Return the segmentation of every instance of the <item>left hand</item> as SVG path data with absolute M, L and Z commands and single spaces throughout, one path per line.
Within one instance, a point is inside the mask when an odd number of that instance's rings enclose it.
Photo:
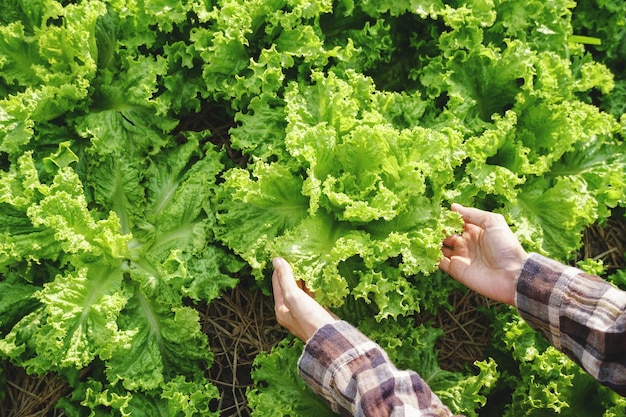
M 275 312 L 278 323 L 287 328 L 290 332 L 301 340 L 305 342 L 309 340 L 317 330 L 325 325 L 337 321 L 337 318 L 323 307 L 301 288 L 298 285 L 294 277 L 291 266 L 282 258 L 277 257 L 273 259 L 273 264 L 275 269 L 272 277 L 272 281 L 275 304 Z

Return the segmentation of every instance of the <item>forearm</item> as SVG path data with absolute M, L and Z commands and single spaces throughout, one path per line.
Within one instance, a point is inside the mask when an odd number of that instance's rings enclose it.
M 403 416 L 451 416 L 450 412 L 435 395 L 417 373 L 410 371 L 400 371 L 391 363 L 383 350 L 352 326 L 345 322 L 340 321 L 323 327 L 308 341 L 298 365 L 301 377 L 313 391 L 327 402 L 334 411 L 343 415 L 370 416 L 392 415 Z
M 524 263 L 516 284 L 515 304 L 523 317 L 531 326 L 539 331 L 557 348 L 565 353 L 578 363 L 592 376 L 622 395 L 626 395 L 626 294 L 598 277 L 586 274 L 575 268 L 566 266 L 537 254 L 531 254 Z

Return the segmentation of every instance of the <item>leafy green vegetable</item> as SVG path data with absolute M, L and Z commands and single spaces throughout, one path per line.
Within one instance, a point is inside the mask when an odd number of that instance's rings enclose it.
M 234 275 L 243 265 L 231 253 L 212 243 L 215 218 L 210 201 L 215 193 L 218 173 L 223 170 L 222 157 L 207 140 L 211 132 L 173 133 L 179 121 L 167 115 L 171 104 L 157 94 L 168 68 L 166 60 L 125 49 L 116 43 L 126 25 L 133 27 L 133 16 L 119 14 L 118 5 L 98 2 L 64 6 L 51 0 L 35 4 L 19 4 L 14 21 L 3 24 L 0 30 L 10 34 L 1 51 L 4 124 L 0 142 L 7 168 L 0 172 L 0 235 L 0 276 L 2 312 L 0 356 L 34 373 L 58 372 L 76 387 L 72 397 L 62 401 L 63 406 L 81 416 L 112 409 L 121 416 L 141 409 L 145 415 L 213 415 L 208 403 L 219 395 L 200 371 L 212 363 L 212 356 L 193 303 L 219 298 L 222 289 L 237 285 Z M 30 70 L 15 77 L 11 71 L 19 64 Z M 85 379 L 76 379 L 77 370 L 88 370 Z
M 106 163 L 94 163 L 87 177 L 96 173 L 103 179 L 110 178 L 114 183 L 100 182 L 93 192 L 98 203 L 109 203 L 111 210 L 107 218 L 95 219 L 103 213 L 88 209 L 82 184 L 74 170 L 68 167 L 60 169 L 49 185 L 40 182 L 32 157 L 27 154 L 20 158 L 20 172 L 13 170 L 3 174 L 3 180 L 19 193 L 6 195 L 2 202 L 4 207 L 24 224 L 27 233 L 15 242 L 8 238 L 3 266 L 4 275 L 16 283 L 4 282 L 3 301 L 13 314 L 22 312 L 23 317 L 7 316 L 0 347 L 2 354 L 34 373 L 53 371 L 71 374 L 72 370 L 88 367 L 95 361 L 103 361 L 106 367 L 106 384 L 115 387 L 119 381 L 127 393 L 115 388 L 115 392 L 130 399 L 135 391 L 166 389 L 177 379 L 189 377 L 196 382 L 180 385 L 193 390 L 203 377 L 197 374 L 198 367 L 212 360 L 205 335 L 201 334 L 197 312 L 183 303 L 186 298 L 209 301 L 218 296 L 221 288 L 234 286 L 237 281 L 226 274 L 239 270 L 241 263 L 230 261 L 231 256 L 214 247 L 206 248 L 208 218 L 203 210 L 207 197 L 200 200 L 190 199 L 209 190 L 211 166 L 220 167 L 218 154 L 199 160 L 190 168 L 183 157 L 191 158 L 195 151 L 188 153 L 187 149 L 198 149 L 197 143 L 192 140 L 171 154 L 181 171 L 156 167 L 175 167 L 157 157 L 145 172 L 152 175 L 144 190 L 138 177 L 122 177 L 127 171 L 112 169 L 110 164 L 123 164 L 127 162 L 120 154 L 115 160 L 103 158 Z M 47 262 L 59 263 L 58 274 L 48 279 L 41 288 L 21 282 L 20 271 L 28 272 Z M 137 207 L 125 190 L 140 189 L 147 200 L 140 200 Z M 27 295 L 30 299 L 10 302 L 5 297 L 19 293 Z M 50 236 L 51 244 L 38 250 L 41 236 Z M 152 394 L 150 398 L 175 406 L 162 394 Z M 121 234 L 124 227 L 137 232 Z M 121 414 L 127 405 L 119 405 Z
M 327 77 L 317 73 L 311 87 L 292 83 L 286 93 L 286 147 L 293 158 L 270 163 L 257 162 L 251 169 L 254 182 L 244 170 L 231 170 L 225 178 L 225 193 L 232 199 L 223 199 L 218 218 L 223 225 L 231 225 L 236 217 L 244 227 L 225 231 L 226 243 L 257 269 L 256 277 L 263 278 L 263 268 L 272 254 L 283 254 L 306 280 L 312 291 L 318 292 L 322 303 L 338 306 L 352 289 L 338 272 L 338 264 L 358 255 L 368 269 L 376 268 L 387 260 L 402 257 L 399 267 L 404 276 L 435 271 L 439 257 L 440 235 L 460 227 L 459 218 L 441 209 L 437 197 L 427 198 L 441 188 L 435 186 L 451 180 L 453 169 L 461 163 L 462 153 L 450 153 L 448 149 L 461 146 L 461 136 L 448 128 L 440 132 L 418 128 L 398 130 L 377 109 L 378 97 L 368 79 L 353 72 L 346 82 L 331 74 Z M 387 300 L 379 299 L 380 318 L 412 312 L 410 307 L 397 312 L 386 312 Z M 366 300 L 369 292 L 363 284 L 359 290 Z M 405 294 L 401 303 L 410 302 L 411 294 Z
M 325 403 L 312 392 L 304 383 L 298 374 L 294 365 L 301 354 L 303 347 L 302 342 L 285 339 L 273 348 L 271 352 L 261 353 L 255 359 L 252 375 L 257 385 L 246 393 L 251 407 L 253 416 L 273 416 L 271 417 L 302 415 L 330 415 L 334 414 Z
M 581 35 L 596 38 L 599 42 L 587 47 L 593 56 L 595 61 L 600 62 L 607 66 L 615 76 L 615 87 L 611 92 L 603 91 L 599 94 L 593 95 L 594 103 L 619 119 L 626 111 L 625 101 L 626 93 L 626 78 L 624 71 L 624 58 L 626 54 L 626 9 L 620 0 L 579 0 L 573 13 L 572 24 L 575 32 Z
M 237 274 L 250 270 L 262 290 L 269 293 L 270 257 L 284 255 L 320 301 L 379 340 L 401 366 L 419 370 L 454 411 L 476 416 L 502 392 L 514 392 L 502 411 L 527 415 L 581 409 L 591 414 L 622 415 L 623 405 L 524 328 L 515 316 L 502 316 L 493 346 L 499 357 L 476 363 L 475 374 L 444 373 L 439 367 L 432 347 L 439 331 L 408 325 L 414 313 L 450 308 L 447 294 L 459 286 L 437 270 L 442 236 L 461 228 L 460 218 L 447 209 L 453 200 L 504 214 L 525 247 L 563 261 L 574 258 L 584 227 L 607 218 L 612 209 L 626 204 L 624 41 L 626 10 L 620 0 L 443 1 L 437 0 L 368 0 L 142 1 L 96 0 L 84 2 L 6 0 L 0 8 L 0 358 L 35 373 L 56 372 L 70 382 L 75 391 L 58 403 L 70 415 L 213 415 L 218 393 L 202 373 L 213 361 L 195 306 L 219 297 L 223 289 L 239 285 Z M 326 412 L 295 377 L 295 360 L 300 346 L 287 341 L 258 359 L 248 400 L 257 415 L 306 415 Z M 295 396 L 304 402 L 286 405 Z
M 599 388 L 596 381 L 571 360 L 551 346 L 515 314 L 503 315 L 496 321 L 500 332 L 496 336 L 504 339 L 504 347 L 511 355 L 514 362 L 513 369 L 505 371 L 511 378 L 508 382 L 513 390 L 512 399 L 504 415 L 511 416 L 525 415 L 532 416 L 546 415 L 548 413 L 568 416 L 583 413 L 595 413 L 617 407 L 621 400 L 606 387 Z
M 98 52 L 94 36 L 98 17 L 106 13 L 106 7 L 101 1 L 64 6 L 53 0 L 48 0 L 32 4 L 17 2 L 5 6 L 13 11 L 7 15 L 15 18 L 0 25 L 1 38 L 0 45 L 0 128 L 2 138 L 0 152 L 19 152 L 21 147 L 29 143 L 35 134 L 35 124 L 54 119 L 85 104 L 91 80 L 95 77 Z

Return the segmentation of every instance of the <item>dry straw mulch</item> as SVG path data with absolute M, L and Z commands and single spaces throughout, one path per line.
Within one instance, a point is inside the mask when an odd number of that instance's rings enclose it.
M 275 321 L 272 300 L 258 291 L 250 289 L 251 285 L 239 285 L 237 288 L 224 292 L 221 298 L 213 301 L 208 305 L 198 307 L 203 331 L 208 335 L 210 344 L 215 356 L 213 365 L 208 371 L 209 377 L 221 392 L 221 397 L 214 408 L 221 410 L 222 417 L 238 417 L 250 415 L 245 396 L 246 391 L 252 384 L 250 372 L 254 358 L 259 352 L 268 350 L 284 337 L 285 333 Z M 438 342 L 441 366 L 450 370 L 461 370 L 476 360 L 484 359 L 490 335 L 490 322 L 484 309 L 493 306 L 492 302 L 473 292 L 459 292 L 450 295 L 451 304 L 455 306 L 454 311 L 443 311 L 437 316 L 419 318 L 424 321 L 432 321 L 443 329 L 445 334 Z M 38 378 L 27 375 L 23 370 L 4 363 L 2 367 L 7 378 L 4 401 L 0 405 L 0 417 L 64 417 L 64 412 L 54 409 L 54 405 L 59 398 L 69 394 L 68 386 L 53 374 Z M 626 249 L 626 218 L 622 214 L 609 218 L 605 226 L 594 225 L 585 231 L 583 239 L 584 245 L 579 254 L 578 259 L 601 259 L 609 272 L 626 268 L 624 256 Z
M 583 235 L 583 245 L 578 256 L 578 260 L 589 259 L 602 260 L 605 268 L 609 274 L 622 269 L 626 269 L 626 217 L 620 212 L 616 212 L 616 214 L 608 218 L 606 225 L 602 226 L 595 224 L 588 228 Z
M 42 377 L 30 376 L 22 369 L 3 362 L 2 368 L 7 378 L 6 385 L 6 398 L 0 405 L 0 417 L 62 417 L 66 414 L 61 410 L 54 409 L 55 405 L 60 398 L 71 393 L 68 385 L 54 374 L 49 374 Z
M 221 393 L 219 408 L 222 417 L 234 417 L 249 416 L 250 412 L 247 406 L 246 391 L 252 386 L 251 371 L 253 362 L 257 354 L 269 350 L 287 335 L 275 320 L 273 302 L 270 297 L 264 296 L 260 291 L 248 289 L 246 285 L 239 285 L 235 289 L 225 292 L 220 299 L 212 301 L 201 314 L 204 332 L 209 336 L 209 342 L 215 356 L 213 365 L 209 370 L 209 378 L 219 389 Z
M 436 341 L 436 348 L 439 352 L 439 362 L 442 369 L 460 372 L 464 371 L 476 361 L 485 359 L 485 350 L 489 344 L 491 336 L 491 321 L 486 311 L 489 308 L 498 304 L 472 291 L 450 293 L 449 302 L 455 308 L 451 311 L 442 310 L 436 315 L 420 315 L 417 319 L 417 323 L 431 323 L 435 327 L 441 328 L 445 334 Z

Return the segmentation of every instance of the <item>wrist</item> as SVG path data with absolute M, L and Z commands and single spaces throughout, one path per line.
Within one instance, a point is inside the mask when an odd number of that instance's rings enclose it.
M 518 282 L 523 271 L 524 266 L 530 254 L 522 251 L 519 262 L 516 263 L 514 268 L 510 272 L 510 277 L 509 279 L 512 285 L 509 291 L 510 298 L 508 304 L 517 307 L 516 303 Z
M 303 336 L 302 341 L 307 342 L 318 330 L 327 325 L 338 321 L 338 319 L 334 317 L 329 313 L 325 310 L 324 311 L 325 314 L 312 315 L 306 326 L 303 330 Z

